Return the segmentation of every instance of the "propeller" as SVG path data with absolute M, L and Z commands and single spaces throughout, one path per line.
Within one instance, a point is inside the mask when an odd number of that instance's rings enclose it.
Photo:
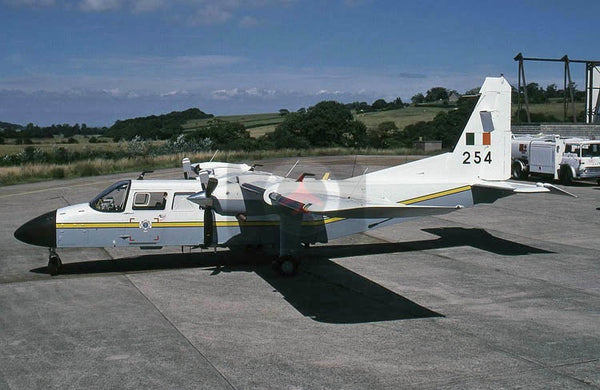
M 212 195 L 218 184 L 218 180 L 214 177 L 209 177 L 206 182 L 206 185 L 202 184 L 203 191 L 199 192 L 188 197 L 187 199 L 194 203 L 198 204 L 204 211 L 204 248 L 212 245 L 214 241 L 215 230 L 214 229 L 214 207 L 213 207 L 215 198 Z

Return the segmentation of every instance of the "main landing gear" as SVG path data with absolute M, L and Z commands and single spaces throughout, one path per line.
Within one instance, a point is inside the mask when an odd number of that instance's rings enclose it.
M 59 274 L 62 268 L 62 263 L 60 258 L 56 252 L 55 248 L 49 248 L 49 252 L 48 271 L 50 275 L 54 276 Z
M 300 263 L 300 259 L 298 257 L 290 255 L 286 255 L 284 256 L 280 256 L 275 259 L 272 263 L 273 269 L 278 273 L 283 276 L 292 276 L 296 274 Z

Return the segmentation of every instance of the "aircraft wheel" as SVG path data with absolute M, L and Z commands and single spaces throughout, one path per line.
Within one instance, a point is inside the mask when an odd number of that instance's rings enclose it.
M 49 257 L 48 268 L 49 274 L 53 276 L 57 275 L 61 272 L 62 264 L 61 260 L 58 255 L 52 255 Z
M 299 265 L 299 261 L 297 258 L 287 255 L 289 256 L 278 257 L 273 263 L 273 267 L 280 275 L 288 277 L 296 274 L 298 270 Z

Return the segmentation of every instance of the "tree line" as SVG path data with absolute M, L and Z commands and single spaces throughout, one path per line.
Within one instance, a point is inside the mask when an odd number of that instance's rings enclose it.
M 118 140 L 131 140 L 135 138 L 171 140 L 171 144 L 189 148 L 193 146 L 207 149 L 242 150 L 292 148 L 301 149 L 316 147 L 347 147 L 351 148 L 366 147 L 382 148 L 397 147 L 411 147 L 416 140 L 441 140 L 444 148 L 452 147 L 470 114 L 477 99 L 466 97 L 478 93 L 478 88 L 466 92 L 465 96 L 458 98 L 455 110 L 440 113 L 431 121 L 418 123 L 399 129 L 393 121 L 380 123 L 377 127 L 369 129 L 353 116 L 358 113 L 401 108 L 406 106 L 399 97 L 389 103 L 382 99 L 377 99 L 371 104 L 364 102 L 342 103 L 334 101 L 323 101 L 307 109 L 303 107 L 294 113 L 286 109 L 279 110 L 284 119 L 272 132 L 258 138 L 253 138 L 243 124 L 220 120 L 196 108 L 155 116 L 142 117 L 117 121 L 109 128 L 88 127 L 84 124 L 66 125 L 54 125 L 47 127 L 39 127 L 30 123 L 24 127 L 0 122 L 3 138 L 44 138 L 61 134 L 65 137 L 76 135 L 103 135 Z M 563 96 L 563 92 L 552 83 L 543 89 L 536 82 L 526 85 L 530 103 L 543 103 Z M 414 104 L 437 102 L 446 102 L 455 91 L 440 87 L 433 87 L 424 94 L 418 93 L 411 99 Z M 205 127 L 183 134 L 183 125 L 189 120 L 210 119 Z M 577 91 L 574 97 L 581 100 L 583 92 Z

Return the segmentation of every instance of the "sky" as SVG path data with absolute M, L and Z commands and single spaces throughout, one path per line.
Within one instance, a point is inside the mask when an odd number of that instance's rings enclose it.
M 566 54 L 573 59 L 600 60 L 597 35 L 600 1 L 590 0 L 463 0 L 444 1 L 345 0 L 0 0 L 0 121 L 22 124 L 33 123 L 39 125 L 85 123 L 89 126 L 110 126 L 115 120 L 164 113 L 196 107 L 207 113 L 222 115 L 274 112 L 284 108 L 294 111 L 326 99 L 343 102 L 403 99 L 409 102 L 414 94 L 439 86 L 463 92 L 481 85 L 485 77 L 503 75 L 516 86 L 518 66 L 513 57 L 520 52 L 529 57 L 559 58 Z M 526 80 L 545 86 L 554 82 L 562 89 L 563 64 L 525 62 Z M 585 68 L 573 63 L 571 73 L 580 89 L 584 88 Z

